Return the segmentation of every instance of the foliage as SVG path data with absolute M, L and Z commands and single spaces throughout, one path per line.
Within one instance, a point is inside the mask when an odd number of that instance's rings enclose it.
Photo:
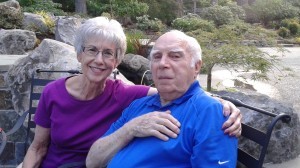
M 59 3 L 55 3 L 51 0 L 19 0 L 20 5 L 22 6 L 24 11 L 26 12 L 35 13 L 41 11 L 49 12 L 54 14 L 55 15 L 65 15 L 66 13 L 61 9 L 59 9 L 63 6 Z
M 165 29 L 165 26 L 159 19 L 155 18 L 153 20 L 148 17 L 150 16 L 146 15 L 144 15 L 136 18 L 137 22 L 137 28 L 141 30 L 149 31 L 153 31 L 156 32 L 161 31 Z
M 180 18 L 175 19 L 172 23 L 172 27 L 176 29 L 184 31 L 184 32 L 191 31 L 199 29 L 209 32 L 212 32 L 214 28 L 215 28 L 213 23 L 209 21 L 201 19 L 198 15 L 194 14 L 189 14 Z
M 222 6 L 216 5 L 203 9 L 203 10 L 200 15 L 204 19 L 213 21 L 217 27 L 222 26 L 220 25 L 228 24 L 234 20 L 234 16 L 231 10 L 228 6 Z
M 9 29 L 21 28 L 22 24 L 23 17 L 24 17 L 22 12 L 20 11 L 22 10 L 16 10 L 13 8 L 9 8 L 5 6 L 0 6 L 0 28 Z
M 155 37 L 156 39 L 156 35 L 150 37 L 144 34 L 142 31 L 133 29 L 134 30 L 131 30 L 126 32 L 127 44 L 127 49 L 126 53 L 128 53 L 140 55 L 146 58 L 147 57 L 148 57 L 150 50 L 150 45 L 154 40 Z
M 170 25 L 173 20 L 178 16 L 178 12 L 179 8 L 178 3 L 177 4 L 176 0 L 167 0 L 169 1 L 163 0 L 141 0 L 141 2 L 147 3 L 147 4 L 149 7 L 149 9 L 147 13 L 151 18 L 157 18 L 163 22 L 165 24 Z
M 108 0 L 100 2 L 96 0 L 90 0 L 87 5 L 88 11 L 89 14 L 93 16 L 98 16 L 102 14 L 102 12 L 106 12 L 111 14 L 110 15 L 114 18 L 118 18 L 127 17 L 135 18 L 137 16 L 141 16 L 147 13 L 147 12 L 149 8 L 147 4 L 145 3 L 139 2 L 136 0 Z
M 245 20 L 246 16 L 245 10 L 240 6 L 239 6 L 235 3 L 228 3 L 228 5 L 227 5 L 230 9 L 233 14 L 233 16 L 236 20 L 237 19 Z
M 49 31 L 50 32 L 45 32 L 43 33 L 54 34 L 55 30 L 55 22 L 52 18 L 50 14 L 44 11 L 40 11 L 35 13 L 43 17 L 44 21 L 45 21 L 45 25 L 46 25 Z
M 280 27 L 278 30 L 278 35 L 284 38 L 288 37 L 289 35 L 290 37 L 290 30 L 288 28 L 284 27 Z
M 299 20 L 295 18 L 291 18 L 293 19 L 285 19 L 281 21 L 280 26 L 280 27 L 284 27 L 288 29 L 289 29 L 289 30 L 292 36 L 293 35 L 297 35 L 300 31 L 300 27 Z
M 295 7 L 290 3 L 285 0 L 255 0 L 257 1 L 246 10 L 247 16 L 248 14 L 248 13 L 254 17 L 258 18 L 264 25 L 268 25 L 271 21 L 279 21 L 286 18 L 293 18 L 299 15 L 300 13 L 300 9 L 296 7 Z M 250 19 L 251 21 L 251 18 L 247 18 Z
M 127 32 L 126 32 L 127 48 L 126 53 L 129 53 L 143 55 L 140 52 L 141 44 L 139 40 L 140 39 L 144 39 L 145 37 L 144 33 L 142 31 L 138 30 L 132 30 Z
M 252 43 L 247 43 L 244 45 L 240 45 L 245 42 L 246 39 L 253 39 L 264 38 L 259 35 L 269 36 L 268 40 L 275 42 L 277 37 L 275 33 L 266 32 L 256 28 L 246 23 L 240 22 L 232 22 L 232 25 L 225 25 L 221 26 L 213 32 L 206 32 L 202 30 L 197 30 L 189 32 L 188 34 L 194 37 L 198 40 L 202 47 L 203 55 L 203 65 L 202 69 L 208 74 L 207 83 L 207 90 L 210 91 L 211 89 L 211 84 L 212 70 L 215 65 L 219 65 L 224 67 L 230 70 L 237 71 L 241 69 L 245 71 L 253 71 L 251 78 L 255 80 L 260 79 L 268 79 L 266 74 L 270 68 L 277 65 L 278 59 L 274 56 L 265 54 L 260 50 Z M 266 35 L 269 33 L 271 35 Z
M 109 19 L 112 19 L 112 15 L 111 17 L 110 13 L 104 12 L 101 14 L 101 16 L 106 17 Z

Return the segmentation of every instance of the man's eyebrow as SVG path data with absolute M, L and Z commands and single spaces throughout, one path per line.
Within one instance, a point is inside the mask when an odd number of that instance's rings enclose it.
M 175 53 L 183 53 L 185 51 L 181 49 L 172 49 L 174 50 L 170 50 L 170 52 Z

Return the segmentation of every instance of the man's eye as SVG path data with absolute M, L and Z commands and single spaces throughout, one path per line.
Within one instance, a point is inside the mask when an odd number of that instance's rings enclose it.
M 181 56 L 177 54 L 173 54 L 169 56 L 173 59 L 177 59 L 181 57 Z
M 161 55 L 153 55 L 153 59 L 155 59 L 156 60 L 161 58 Z

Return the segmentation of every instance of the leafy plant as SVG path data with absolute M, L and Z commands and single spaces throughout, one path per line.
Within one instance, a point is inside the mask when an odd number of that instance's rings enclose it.
M 189 14 L 180 18 L 175 19 L 172 23 L 172 27 L 176 29 L 178 29 L 184 31 L 184 32 L 191 31 L 199 29 L 209 32 L 212 32 L 215 28 L 213 22 L 212 22 L 205 20 L 201 19 L 198 15 L 194 14 Z
M 51 0 L 20 0 L 19 2 L 21 6 L 22 6 L 24 11 L 27 12 L 34 13 L 42 11 L 53 13 L 55 15 L 66 15 L 66 13 L 61 9 L 59 9 L 63 6 L 59 3 L 55 3 Z
M 144 15 L 136 18 L 137 22 L 137 28 L 141 30 L 150 31 L 156 32 L 161 31 L 164 29 L 165 29 L 165 25 L 158 19 L 157 18 L 151 19 L 150 19 L 148 15 Z
M 254 17 L 258 18 L 260 22 L 267 26 L 270 22 L 275 21 L 279 21 L 283 19 L 289 18 L 293 18 L 298 16 L 300 12 L 300 9 L 294 6 L 289 2 L 285 0 L 256 0 L 254 4 L 249 7 L 246 11 L 247 15 L 249 14 L 247 13 L 251 13 L 252 17 Z
M 200 14 L 200 16 L 204 19 L 213 21 L 217 27 L 222 26 L 220 25 L 228 24 L 234 20 L 234 16 L 231 10 L 228 6 L 224 6 L 214 5 L 216 6 L 207 7 L 209 8 L 204 8 Z
M 138 30 L 132 30 L 126 32 L 127 44 L 127 49 L 126 53 L 130 53 L 140 55 L 144 57 L 147 57 L 149 54 L 151 48 L 150 44 L 153 42 L 156 37 L 156 35 L 154 35 L 150 37 L 144 34 L 142 31 Z
M 290 30 L 288 28 L 284 27 L 280 27 L 278 30 L 278 35 L 284 38 L 288 37 L 289 35 L 290 37 Z

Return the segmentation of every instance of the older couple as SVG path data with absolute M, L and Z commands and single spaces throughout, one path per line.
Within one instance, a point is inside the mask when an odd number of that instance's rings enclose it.
M 186 41 L 183 35 L 176 32 L 170 34 L 174 39 L 168 37 L 158 40 L 152 52 L 151 67 L 155 84 L 159 92 L 154 88 L 138 85 L 127 85 L 118 80 L 114 80 L 107 78 L 119 64 L 124 56 L 126 48 L 126 37 L 120 24 L 116 21 L 101 17 L 88 19 L 77 31 L 74 45 L 77 53 L 77 58 L 82 68 L 82 74 L 56 80 L 45 87 L 43 92 L 34 118 L 37 125 L 34 139 L 28 150 L 22 166 L 27 168 L 38 167 L 53 168 L 70 162 L 84 162 L 91 146 L 96 141 L 92 148 L 87 163 L 93 165 L 99 165 L 97 153 L 99 153 L 97 146 L 102 139 L 98 140 L 121 115 L 122 111 L 129 106 L 124 112 L 123 116 L 113 125 L 104 138 L 107 149 L 113 143 L 119 144 L 109 150 L 115 149 L 106 156 L 101 164 L 105 165 L 118 150 L 120 153 L 111 161 L 112 165 L 119 165 L 118 160 L 122 160 L 121 156 L 128 155 L 120 149 L 128 146 L 131 140 L 134 147 L 136 141 L 149 139 L 150 144 L 156 149 L 165 146 L 161 143 L 169 143 L 170 153 L 174 152 L 173 148 L 178 152 L 182 152 L 183 158 L 177 161 L 186 164 L 184 160 L 189 157 L 193 165 L 193 158 L 203 152 L 203 142 L 210 151 L 201 157 L 201 162 L 209 163 L 213 161 L 211 157 L 205 161 L 205 157 L 220 151 L 214 149 L 218 143 L 216 138 L 226 142 L 233 138 L 223 133 L 222 126 L 229 135 L 240 135 L 241 125 L 241 118 L 239 110 L 229 102 L 223 101 L 223 106 L 217 101 L 206 95 L 201 89 L 195 78 L 201 66 L 201 55 L 198 50 L 201 48 L 189 47 L 190 43 Z M 148 164 L 143 159 L 131 165 Z M 215 159 L 232 159 L 225 157 L 221 152 L 219 157 Z M 233 152 L 227 151 L 233 158 L 237 155 Z M 141 149 L 137 147 L 132 157 Z M 115 136 L 116 132 L 121 132 L 122 136 Z M 190 56 L 193 52 L 197 52 L 197 56 Z M 105 139 L 113 137 L 112 142 Z M 167 152 L 169 148 L 161 148 Z M 225 116 L 231 113 L 229 119 Z M 157 153 L 151 152 L 151 157 Z M 182 38 L 176 39 L 177 34 Z M 141 99 L 131 103 L 140 97 Z M 195 40 L 192 44 L 197 45 Z M 117 137 L 126 139 L 116 139 Z

